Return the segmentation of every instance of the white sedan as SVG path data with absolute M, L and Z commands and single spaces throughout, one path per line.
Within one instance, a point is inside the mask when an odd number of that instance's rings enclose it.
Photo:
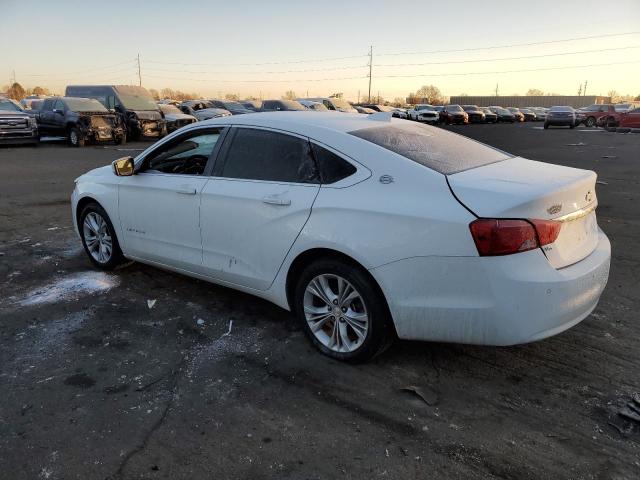
M 98 268 L 111 269 L 127 258 L 252 293 L 295 313 L 312 342 L 324 353 L 340 360 L 361 361 L 378 354 L 395 338 L 492 345 L 509 345 L 534 341 L 560 333 L 586 318 L 597 304 L 609 275 L 610 243 L 596 223 L 595 173 L 516 157 L 442 129 L 391 118 L 390 112 L 369 115 L 305 112 L 275 112 L 219 118 L 184 127 L 151 146 L 135 158 L 127 157 L 78 177 L 72 197 L 73 220 L 89 258 Z

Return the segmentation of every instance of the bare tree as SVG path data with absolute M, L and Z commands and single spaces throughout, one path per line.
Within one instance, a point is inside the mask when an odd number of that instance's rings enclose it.
M 611 98 L 611 102 L 613 103 L 616 103 L 620 101 L 620 96 L 616 90 L 611 90 L 606 94 Z
M 543 91 L 538 89 L 533 88 L 528 90 L 525 95 L 528 96 L 543 96 L 545 95 Z
M 401 107 L 405 105 L 405 99 L 401 97 L 396 97 L 391 103 L 392 106 L 397 107 Z
M 12 85 L 8 87 L 7 92 L 9 98 L 13 99 L 18 101 L 24 99 L 26 95 L 26 92 L 24 88 L 17 82 L 16 82 L 12 84 Z
M 410 93 L 409 97 L 417 101 L 412 103 L 415 103 L 443 104 L 444 98 L 441 92 L 437 86 L 430 85 L 423 86 L 414 93 Z
M 239 101 L 239 95 L 237 94 L 225 94 L 225 98 L 226 100 L 235 101 Z
M 158 91 L 159 90 L 154 89 L 150 89 L 148 90 L 151 95 L 154 99 L 155 101 L 160 100 L 160 95 Z
M 282 97 L 283 99 L 288 100 L 294 100 L 297 98 L 296 94 L 293 90 L 289 90 L 285 92 L 285 93 Z

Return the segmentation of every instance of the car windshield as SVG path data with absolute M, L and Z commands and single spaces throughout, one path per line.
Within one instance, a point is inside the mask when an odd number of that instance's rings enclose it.
M 510 111 L 503 108 L 494 108 L 493 110 L 497 113 L 505 115 L 506 114 L 511 114 L 511 112 Z
M 12 101 L 7 99 L 0 99 L 0 110 L 11 111 L 22 111 L 22 108 L 18 105 Z
M 330 98 L 329 101 L 338 109 L 345 109 L 349 110 L 353 108 L 346 100 L 339 98 Z
M 232 101 L 223 101 L 225 102 L 221 102 L 224 106 L 225 109 L 232 110 L 245 110 L 248 108 L 238 102 Z
M 380 126 L 356 130 L 348 133 L 398 154 L 445 175 L 449 175 L 511 158 L 508 154 L 483 144 L 448 131 L 411 122 L 400 121 L 390 125 Z
M 447 111 L 452 112 L 459 112 L 464 110 L 458 105 L 447 105 L 446 108 Z
M 572 107 L 566 106 L 553 106 L 555 107 L 551 107 L 550 111 L 555 112 L 570 112 L 570 113 L 574 112 L 574 109 Z
M 462 108 L 466 111 L 473 111 L 478 110 L 478 107 L 474 105 L 466 105 Z
M 161 104 L 163 105 L 159 105 L 161 111 L 165 114 L 179 114 L 183 113 L 175 106 L 170 104 Z
M 64 101 L 68 107 L 71 111 L 80 112 L 107 112 L 108 110 L 98 101 L 94 99 L 77 98 L 71 97 L 67 97 Z
M 130 86 L 117 86 L 115 88 L 124 107 L 130 110 L 153 110 L 157 111 L 158 107 L 151 95 L 142 87 Z
M 296 101 L 290 100 L 281 100 L 282 105 L 287 109 L 285 110 L 308 110 L 303 105 Z
M 419 105 L 415 107 L 417 111 L 426 110 L 434 111 L 434 108 L 430 105 Z

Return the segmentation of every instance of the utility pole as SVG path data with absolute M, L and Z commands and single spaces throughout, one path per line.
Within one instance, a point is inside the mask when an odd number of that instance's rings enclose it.
M 15 70 L 12 71 L 13 75 L 13 80 L 12 84 L 15 84 L 16 82 L 16 77 Z
M 589 81 L 585 81 L 584 85 L 583 96 L 586 96 L 587 86 L 587 82 Z
M 500 96 L 499 95 L 499 90 L 498 83 L 496 83 L 495 94 L 496 97 Z
M 579 96 L 583 95 L 582 94 L 582 83 L 581 83 L 579 88 L 578 95 Z
M 357 99 L 358 98 L 357 102 L 359 105 L 360 101 L 360 90 L 358 90 L 358 95 Z
M 138 74 L 139 80 L 139 85 L 140 87 L 142 83 L 141 80 L 141 70 L 140 59 L 140 55 L 138 52 L 137 59 Z
M 372 73 L 373 53 L 373 48 L 371 44 L 370 49 L 369 57 L 370 56 L 369 65 L 370 69 L 369 74 L 368 98 L 368 101 L 370 104 L 371 100 L 371 93 Z

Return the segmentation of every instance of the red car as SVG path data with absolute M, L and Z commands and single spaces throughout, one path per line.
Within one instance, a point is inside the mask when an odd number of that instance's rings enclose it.
M 625 112 L 620 114 L 619 118 L 619 122 L 618 126 L 622 128 L 640 128 L 640 108 L 636 108 L 636 109 Z
M 620 126 L 621 117 L 633 111 L 633 106 L 628 104 L 618 104 L 616 105 L 609 105 L 608 111 L 597 119 L 596 125 L 599 127 L 608 128 L 614 128 Z M 627 122 L 632 121 L 628 119 L 633 117 L 633 116 L 626 119 Z M 634 109 L 637 113 L 638 108 Z M 631 127 L 631 124 L 626 126 Z
M 461 105 L 453 104 L 451 105 L 445 105 L 440 112 L 439 117 L 440 123 L 450 124 L 468 124 L 469 120 L 468 114 L 459 106 Z

